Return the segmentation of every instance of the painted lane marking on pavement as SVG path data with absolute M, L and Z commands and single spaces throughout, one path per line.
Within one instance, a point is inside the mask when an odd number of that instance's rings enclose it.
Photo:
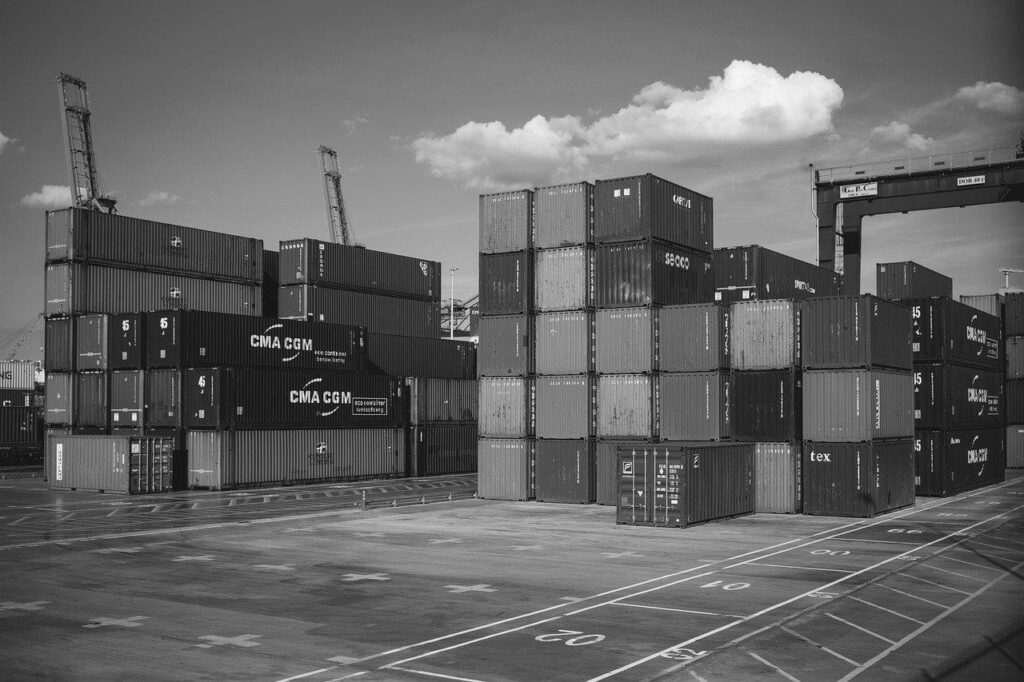
M 731 614 L 726 614 L 686 609 L 629 603 L 621 602 L 613 602 L 610 606 L 616 606 L 638 608 L 684 613 L 699 615 L 704 615 L 728 618 L 742 618 L 743 616 Z
M 777 564 L 759 563 L 749 563 L 746 565 L 786 569 L 808 571 L 806 570 L 815 571 L 835 572 L 844 573 L 852 573 L 853 569 L 839 569 L 825 568 L 813 566 L 794 566 Z
M 84 628 L 88 628 L 92 629 L 109 626 L 134 627 L 139 627 L 143 624 L 137 621 L 145 620 L 149 617 L 141 616 L 133 616 L 122 619 L 118 619 L 102 617 L 93 619 L 89 623 L 82 626 Z
M 356 537 L 386 537 L 386 533 L 374 532 L 358 532 L 352 534 Z
M 610 559 L 625 558 L 629 557 L 634 558 L 638 558 L 645 557 L 645 555 L 630 551 L 626 551 L 622 552 L 603 552 L 602 555 L 603 556 Z
M 403 672 L 411 673 L 448 680 L 451 680 L 455 682 L 486 682 L 485 680 L 481 680 L 474 678 L 470 678 L 460 677 L 439 673 L 408 668 L 402 668 L 391 666 L 389 669 L 397 670 Z
M 583 600 L 585 598 L 570 596 L 562 597 L 561 596 L 560 601 L 564 601 L 570 603 L 575 603 Z
M 171 559 L 172 562 L 206 562 L 215 560 L 215 555 L 198 555 L 194 556 L 190 555 L 180 555 L 175 558 Z
M 115 553 L 132 554 L 138 553 L 143 549 L 140 547 L 130 547 L 128 548 L 107 548 L 92 550 L 94 553 L 101 554 L 111 554 Z
M 922 582 L 944 589 L 964 595 L 967 595 L 971 593 L 956 588 L 912 575 L 908 573 L 900 573 L 900 577 L 905 577 Z M 943 608 L 947 608 L 944 605 Z
M 859 666 L 860 664 L 852 660 L 797 632 L 785 626 L 781 626 L 780 629 L 802 640 L 807 643 L 824 651 L 854 666 Z
M 777 666 L 776 666 L 760 656 L 748 650 L 744 649 L 749 655 L 763 664 L 771 668 L 776 672 L 791 682 L 800 682 L 797 678 L 793 677 Z
M 832 618 L 837 621 L 877 638 L 890 644 L 894 643 L 893 641 L 868 629 L 856 624 L 839 617 L 832 613 L 825 613 L 824 615 Z
M 217 646 L 236 646 L 246 648 L 260 646 L 260 643 L 252 640 L 259 639 L 262 635 L 245 634 L 234 637 L 225 637 L 214 635 L 204 635 L 197 638 L 201 640 L 206 640 L 207 643 L 193 645 L 199 648 L 204 648 L 208 649 Z
M 947 608 L 946 606 L 941 604 L 896 588 L 879 583 L 874 584 L 877 586 L 900 594 L 929 604 L 943 610 Z
M 924 622 L 890 609 L 850 594 L 850 598 L 854 600 L 877 609 L 919 624 L 923 624 Z
M 271 570 L 288 571 L 292 571 L 296 569 L 291 565 L 280 565 L 261 564 L 252 566 L 254 569 Z
M 342 582 L 374 581 L 385 581 L 390 580 L 389 574 L 383 573 L 361 574 L 351 573 L 343 574 Z
M 297 675 L 279 680 L 276 682 L 292 682 L 295 680 L 301 679 L 315 675 L 335 669 L 338 666 L 329 666 L 331 667 L 324 668 L 317 670 Z
M 457 544 L 465 542 L 461 539 L 455 538 L 450 538 L 448 539 L 437 539 L 428 541 L 428 544 L 433 544 L 437 545 L 444 544 Z
M 492 593 L 498 591 L 495 589 L 491 589 L 489 584 L 478 584 L 467 586 L 459 585 L 445 585 L 444 587 L 451 593 L 460 594 L 470 592 L 477 592 Z
M 52 603 L 48 601 L 36 601 L 34 602 L 21 603 L 11 602 L 0 602 L 0 611 L 9 610 L 36 611 L 43 609 L 43 605 Z
M 516 551 L 523 551 L 540 550 L 544 548 L 543 546 L 539 545 L 515 545 L 513 546 L 509 546 L 509 549 Z
M 287 528 L 282 530 L 282 532 L 287 533 L 310 532 L 317 530 L 316 528 L 312 527 L 301 527 L 299 528 Z
M 941 568 L 928 563 L 922 563 L 920 566 L 924 568 L 929 568 L 966 579 L 982 582 L 987 582 L 987 579 L 975 577 Z
M 990 565 L 986 565 L 955 558 L 944 554 L 942 557 L 943 559 L 987 570 L 1001 573 L 1002 569 Z

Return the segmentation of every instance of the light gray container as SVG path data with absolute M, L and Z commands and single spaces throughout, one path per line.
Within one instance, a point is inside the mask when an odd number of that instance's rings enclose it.
M 526 376 L 533 372 L 534 341 L 533 328 L 533 318 L 526 315 L 508 315 L 506 316 L 483 316 L 479 318 L 478 327 L 479 344 L 477 358 L 478 376 Z
M 552 375 L 585 374 L 594 371 L 594 313 L 582 311 L 543 313 L 536 316 L 534 321 L 536 343 L 535 372 L 540 375 Z
M 804 440 L 826 442 L 863 442 L 879 439 L 914 437 L 914 378 L 911 372 L 857 369 L 853 370 L 808 370 L 803 373 L 803 426 Z
M 480 254 L 522 251 L 531 248 L 532 224 L 533 192 L 529 190 L 521 190 L 479 196 Z
M 1006 366 L 1006 378 L 1011 379 L 1017 379 L 1024 378 L 1024 337 L 1018 336 L 1006 338 L 1005 348 Z
M 76 385 L 75 375 L 70 373 L 46 373 L 44 408 L 44 420 L 47 425 L 72 425 L 74 421 L 74 389 Z
M 1009 425 L 1006 429 L 1006 464 L 1007 468 L 1024 468 L 1024 425 Z
M 598 373 L 611 374 L 646 373 L 656 371 L 659 367 L 659 338 L 657 309 L 646 307 L 600 309 L 595 312 L 596 352 L 596 367 Z
M 154 437 L 91 435 L 58 435 L 52 430 L 47 439 L 44 466 L 49 488 L 55 490 L 82 490 L 128 494 L 169 492 L 172 488 L 172 463 L 175 439 Z
M 598 395 L 597 400 L 598 412 L 597 433 L 598 437 L 613 438 L 648 439 L 657 437 L 656 396 L 652 393 L 656 390 L 657 384 L 650 375 L 626 374 L 622 375 L 601 375 L 598 379 Z
M 409 389 L 410 411 L 410 422 L 415 425 L 436 422 L 457 422 L 476 421 L 478 412 L 479 388 L 476 380 L 412 377 L 405 380 Z
M 679 306 L 667 306 L 658 310 L 659 370 L 666 372 L 689 372 L 730 368 L 730 318 L 728 306 L 712 304 L 695 304 Z
M 596 389 L 594 377 L 587 375 L 571 375 L 569 376 L 538 376 L 534 381 L 536 396 L 536 438 L 541 439 L 584 439 L 594 435 L 596 427 L 595 400 Z
M 800 513 L 802 509 L 801 477 L 802 453 L 801 443 L 771 442 L 755 442 L 754 462 L 755 513 L 782 513 L 789 514 Z
M 524 438 L 532 435 L 534 427 L 534 394 L 531 380 L 518 377 L 480 377 L 479 382 L 479 415 L 478 419 L 479 435 L 483 437 L 506 438 Z
M 478 443 L 478 496 L 485 499 L 512 500 L 518 501 L 535 499 L 535 444 L 533 440 L 519 439 L 501 439 L 481 438 Z
M 800 365 L 800 318 L 797 304 L 789 300 L 769 299 L 756 301 L 739 302 L 732 304 L 730 311 L 731 334 L 730 339 L 730 352 L 732 367 L 741 370 L 764 369 L 782 369 Z
M 223 490 L 235 488 L 375 478 L 388 478 L 405 476 L 406 444 L 405 429 L 371 429 L 248 430 L 230 431 L 187 431 L 185 441 L 189 456 L 188 487 Z
M 534 192 L 534 247 L 539 249 L 556 248 L 593 243 L 594 223 L 593 198 L 594 186 L 586 181 L 577 183 L 537 188 Z
M 960 302 L 1002 319 L 1003 313 L 1004 297 L 1000 294 L 988 294 L 986 295 L 960 295 Z
M 21 390 L 33 390 L 35 386 L 35 374 L 36 370 L 35 363 L 27 361 L 0 361 L 0 389 Z
M 594 261 L 594 250 L 587 247 L 579 246 L 564 248 L 537 250 L 534 256 L 535 260 L 534 275 L 535 279 L 534 294 L 535 309 L 539 312 L 582 310 L 593 306 L 592 276 Z
M 660 439 L 666 441 L 715 441 L 731 438 L 733 431 L 733 401 L 730 373 L 722 371 L 685 373 L 662 373 L 657 376 L 659 403 Z

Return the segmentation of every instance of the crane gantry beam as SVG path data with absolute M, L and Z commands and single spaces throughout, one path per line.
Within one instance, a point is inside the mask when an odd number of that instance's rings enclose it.
M 116 199 L 102 192 L 92 139 L 88 93 L 85 81 L 80 78 L 61 72 L 58 77 L 59 91 L 70 184 L 72 206 L 108 212 L 115 212 Z
M 343 245 L 351 245 L 350 231 L 341 188 L 341 177 L 337 154 L 333 149 L 320 145 L 316 150 L 321 166 L 323 177 L 325 197 L 327 208 L 329 228 L 334 242 Z

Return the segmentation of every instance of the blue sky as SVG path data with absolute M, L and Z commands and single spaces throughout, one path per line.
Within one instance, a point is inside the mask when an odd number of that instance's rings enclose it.
M 260 237 L 269 245 L 299 236 L 328 237 L 314 148 L 325 143 L 340 152 L 346 205 L 356 239 L 368 247 L 443 261 L 444 272 L 456 266 L 456 298 L 476 293 L 478 194 L 496 189 L 652 172 L 714 197 L 716 246 L 759 243 L 811 261 L 818 255 L 806 164 L 819 167 L 1017 144 L 1024 123 L 1024 3 L 1016 2 L 585 2 L 57 2 L 8 0 L 0 21 L 0 215 L 5 248 L 0 251 L 0 339 L 42 308 L 43 210 L 67 179 L 55 78 L 62 69 L 88 81 L 98 164 L 105 188 L 117 194 L 123 214 Z M 875 261 L 915 260 L 954 277 L 955 294 L 994 292 L 1001 284 L 1000 265 L 1024 269 L 1024 208 L 1018 203 L 866 219 L 862 289 L 873 291 Z

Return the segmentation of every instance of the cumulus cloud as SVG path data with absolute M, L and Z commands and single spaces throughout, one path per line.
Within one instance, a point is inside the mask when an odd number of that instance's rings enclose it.
M 891 144 L 896 144 L 919 151 L 925 151 L 934 143 L 934 139 L 930 137 L 925 137 L 918 133 L 912 133 L 908 124 L 894 121 L 886 125 L 876 127 L 871 131 L 869 136 L 873 140 Z
M 147 207 L 159 205 L 171 205 L 176 203 L 180 200 L 179 196 L 170 193 L 166 191 L 151 191 L 142 199 L 138 201 L 138 206 L 143 207 Z
M 9 145 L 13 145 L 16 141 L 15 139 L 5 136 L 1 130 L 0 132 L 0 153 L 3 153 L 4 149 Z
M 1024 91 L 1000 82 L 988 82 L 978 81 L 975 85 L 963 87 L 954 95 L 954 99 L 974 106 L 984 111 L 990 111 L 1005 115 L 1018 115 L 1024 113 Z
M 687 90 L 659 81 L 643 87 L 628 105 L 585 126 L 579 117 L 547 118 L 537 115 L 521 127 L 509 129 L 503 122 L 468 122 L 449 135 L 424 135 L 413 142 L 417 162 L 427 164 L 431 174 L 481 189 L 554 181 L 579 174 L 590 162 L 601 159 L 632 158 L 649 160 L 684 157 L 712 144 L 762 145 L 803 139 L 832 132 L 832 114 L 842 105 L 843 90 L 835 81 L 814 72 L 795 72 L 785 77 L 772 67 L 736 59 L 718 76 L 711 77 L 705 89 Z
M 346 129 L 347 136 L 353 136 L 357 130 L 368 122 L 368 119 L 364 116 L 358 114 L 353 117 L 346 119 L 342 122 L 342 126 Z
M 71 192 L 69 186 L 43 185 L 39 191 L 33 192 L 21 198 L 19 203 L 23 206 L 34 208 L 49 208 L 54 209 L 67 207 L 71 205 Z

